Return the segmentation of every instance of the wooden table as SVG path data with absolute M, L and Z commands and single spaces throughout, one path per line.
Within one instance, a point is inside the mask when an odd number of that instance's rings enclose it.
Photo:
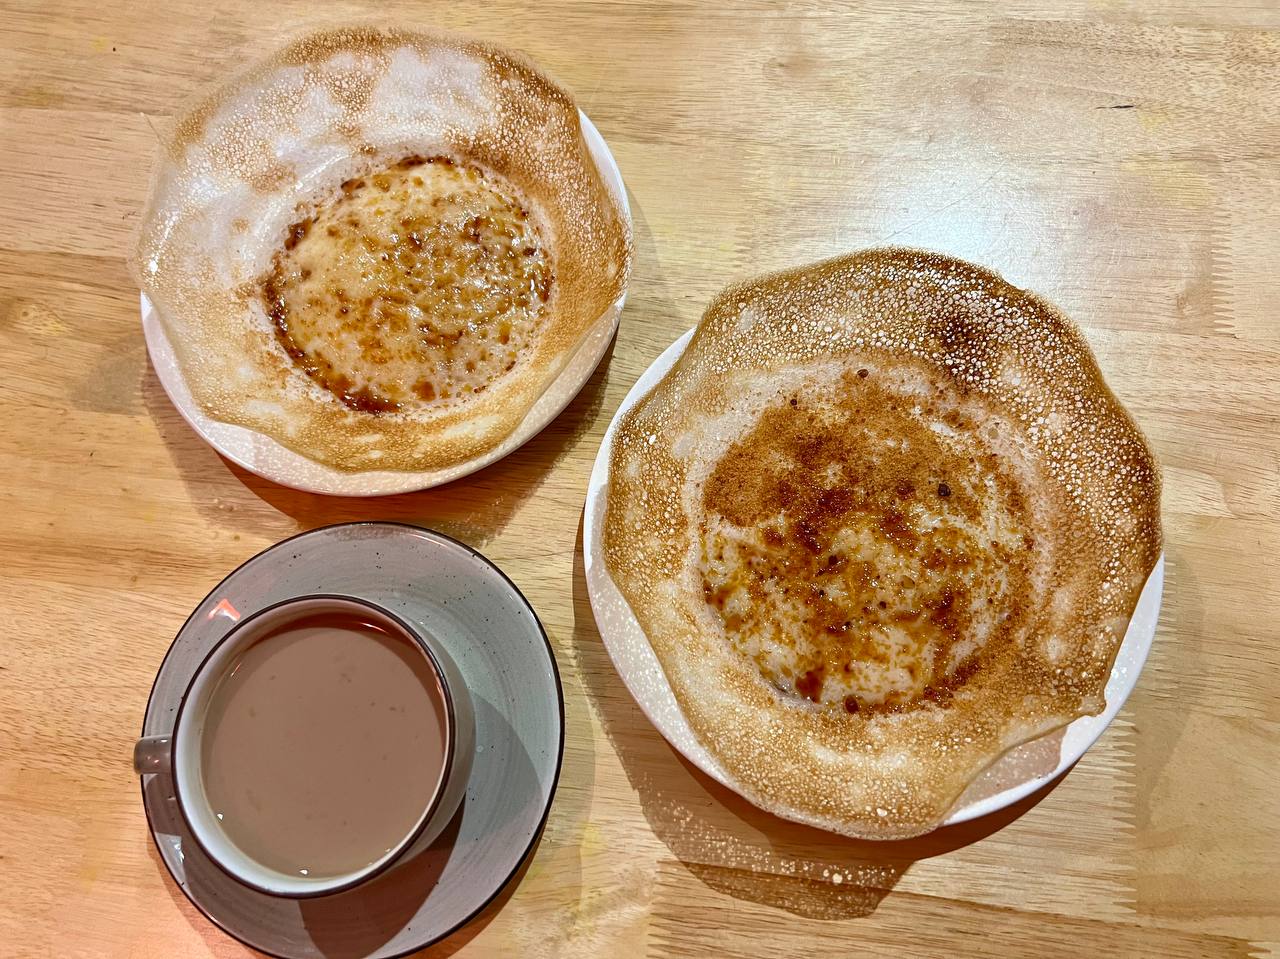
M 546 621 L 565 680 L 568 743 L 560 787 L 542 843 L 515 893 L 430 954 L 485 956 L 1063 955 L 1240 956 L 1280 951 L 1280 284 L 1280 10 L 1273 0 L 1015 3 L 985 9 L 966 0 L 796 4 L 396 4 L 4 2 L 0 46 L 0 506 L 0 955 L 162 957 L 246 954 L 185 902 L 154 853 L 128 761 L 155 669 L 185 614 L 226 571 L 283 536 L 336 521 L 385 517 L 437 527 L 485 551 L 515 579 Z M 1112 385 L 1145 428 L 1164 466 L 1168 578 L 1159 634 L 1135 695 L 1103 738 L 1062 782 L 997 816 L 900 844 L 856 843 L 770 818 L 689 768 L 643 719 L 601 648 L 585 591 L 579 527 L 588 471 L 605 426 L 630 384 L 724 284 L 761 272 L 891 240 L 969 257 L 1054 300 L 1085 328 Z M 373 14 L 451 26 L 526 50 L 568 85 L 612 145 L 631 192 L 637 265 L 616 348 L 575 402 L 531 445 L 473 477 L 437 490 L 370 502 L 332 499 L 281 489 L 226 463 L 186 428 L 151 372 L 139 330 L 137 292 L 125 265 L 157 142 L 152 123 L 288 30 Z

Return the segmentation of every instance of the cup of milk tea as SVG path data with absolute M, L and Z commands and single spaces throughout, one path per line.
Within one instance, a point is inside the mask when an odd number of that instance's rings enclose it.
M 465 793 L 475 744 L 472 705 L 457 666 L 430 634 L 380 605 L 353 596 L 316 594 L 279 602 L 243 619 L 206 655 L 183 695 L 172 735 L 142 738 L 135 746 L 134 765 L 139 774 L 166 774 L 172 777 L 175 799 L 190 832 L 211 860 L 236 880 L 263 892 L 288 897 L 318 896 L 357 886 L 425 848 L 451 820 Z

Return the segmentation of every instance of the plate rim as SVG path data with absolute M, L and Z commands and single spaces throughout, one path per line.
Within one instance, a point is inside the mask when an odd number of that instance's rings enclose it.
M 977 773 L 971 783 L 1017 748 L 1062 732 L 1058 761 L 1052 771 L 1033 777 L 957 808 L 954 804 L 935 829 L 962 824 L 1004 809 L 1068 772 L 1101 737 L 1133 692 L 1153 645 L 1162 604 L 1165 556 L 1162 550 L 1146 579 L 1129 619 L 1131 624 L 1137 619 L 1149 589 L 1155 592 L 1150 624 L 1135 641 L 1133 663 L 1116 692 L 1114 704 L 1108 697 L 1097 714 L 1079 716 L 1068 723 L 1002 751 Z M 700 758 L 690 755 L 682 745 L 670 738 L 622 667 L 598 615 L 598 607 L 604 603 L 592 572 L 593 566 L 622 595 L 594 545 L 599 535 L 594 517 L 601 501 L 607 504 L 609 463 L 618 421 L 660 382 L 679 360 L 698 328 L 697 324 L 676 338 L 643 370 L 617 408 L 604 433 L 591 470 L 584 507 L 583 549 L 589 600 L 596 623 L 613 668 L 648 721 L 678 753 L 699 770 L 750 802 L 728 779 L 727 772 L 708 768 Z M 1068 731 L 1082 722 L 1088 725 L 1078 727 L 1082 740 L 1065 755 L 1062 751 Z M 1108 684 L 1115 678 L 1120 665 L 1120 653 L 1130 635 L 1127 629 L 1112 663 Z M 625 613 L 633 620 L 651 653 L 653 649 L 624 596 Z M 810 823 L 758 806 L 778 818 L 820 828 Z M 665 671 L 655 653 L 662 683 L 674 700 Z M 695 741 L 713 762 L 717 760 L 689 728 Z
M 251 457 L 227 449 L 224 441 L 212 438 L 210 427 L 232 428 L 244 431 L 246 443 L 266 442 L 292 456 L 333 469 L 287 447 L 264 432 L 225 422 L 208 417 L 189 394 L 186 378 L 176 360 L 175 350 L 157 309 L 144 290 L 139 292 L 140 317 L 149 362 L 169 401 L 189 427 L 209 448 L 257 477 L 285 487 L 309 493 L 350 498 L 391 496 L 434 488 L 471 475 L 511 455 L 543 432 L 579 395 L 604 358 L 620 325 L 630 283 L 592 324 L 566 362 L 566 368 L 596 335 L 600 340 L 597 354 L 575 389 L 547 414 L 543 423 L 505 453 L 491 457 L 492 450 L 463 463 L 434 470 L 359 470 L 348 473 L 354 477 L 377 473 L 385 475 L 378 489 L 336 489 L 324 482 L 287 481 L 251 461 Z M 630 234 L 634 235 L 634 223 L 624 179 L 607 141 L 584 111 L 578 107 L 580 131 L 596 169 L 610 195 L 617 201 Z M 165 354 L 165 372 L 156 361 L 156 351 Z M 180 389 L 188 394 L 186 403 L 181 403 L 174 393 Z M 495 448 L 519 431 L 523 420 Z M 442 477 L 438 475 L 458 467 L 462 471 Z M 542 396 L 555 386 L 561 371 Z
M 155 673 L 144 711 L 139 737 L 147 735 L 146 728 L 159 679 L 180 637 L 208 599 L 219 591 L 225 583 L 254 561 L 277 548 L 311 535 L 342 528 L 361 527 L 394 527 L 438 538 L 448 544 L 459 546 L 497 574 L 512 590 L 531 615 L 543 642 L 549 660 L 556 693 L 558 724 L 557 755 L 543 810 L 529 842 L 509 872 L 481 904 L 438 936 L 400 952 L 389 954 L 383 959 L 402 959 L 444 941 L 468 924 L 497 899 L 529 861 L 541 840 L 554 803 L 562 772 L 565 749 L 566 717 L 563 684 L 553 645 L 537 611 L 515 582 L 494 562 L 478 550 L 459 539 L 437 530 L 399 521 L 362 520 L 327 524 L 293 534 L 266 547 L 243 561 L 228 573 L 197 602 L 174 635 Z M 212 914 L 173 873 L 154 825 L 146 794 L 147 777 L 139 776 L 140 794 L 150 836 L 167 875 L 199 913 L 221 931 L 243 945 L 277 959 L 297 959 L 297 955 L 274 952 L 243 938 Z

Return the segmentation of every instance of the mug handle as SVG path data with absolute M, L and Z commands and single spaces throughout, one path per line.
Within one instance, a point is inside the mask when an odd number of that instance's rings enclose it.
M 136 775 L 146 775 L 160 773 L 168 773 L 171 769 L 172 739 L 171 735 L 143 737 L 136 741 L 133 753 L 133 765 Z

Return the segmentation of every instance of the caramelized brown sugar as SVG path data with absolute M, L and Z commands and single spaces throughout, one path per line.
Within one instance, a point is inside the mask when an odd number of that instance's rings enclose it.
M 884 390 L 876 378 L 847 371 L 823 398 L 795 393 L 763 411 L 756 426 L 728 449 L 704 484 L 701 535 L 702 589 L 736 651 L 753 662 L 765 679 L 783 692 L 848 711 L 907 708 L 944 697 L 958 680 L 974 674 L 988 645 L 1008 643 L 1019 620 L 1017 598 L 1026 594 L 1036 540 L 1018 480 L 992 453 L 947 442 L 930 421 L 955 436 L 972 435 L 977 424 L 955 410 L 940 416 L 932 405 L 914 405 Z
M 614 433 L 602 539 L 605 564 L 648 639 L 691 728 L 737 790 L 767 810 L 850 835 L 885 838 L 915 835 L 937 826 L 973 778 L 1009 748 L 1104 708 L 1106 681 L 1141 589 L 1160 554 L 1159 477 L 1144 438 L 1104 382 L 1080 330 L 1045 302 L 979 267 L 938 254 L 888 248 L 866 251 L 733 286 L 713 300 L 681 357 L 651 392 L 621 417 Z
M 496 174 L 443 157 L 410 156 L 388 168 L 344 182 L 338 195 L 292 226 L 263 283 L 263 301 L 282 345 L 309 376 L 353 409 L 387 413 L 422 404 L 442 404 L 461 396 L 481 392 L 513 369 L 540 326 L 552 293 L 553 267 L 538 228 L 515 188 Z

